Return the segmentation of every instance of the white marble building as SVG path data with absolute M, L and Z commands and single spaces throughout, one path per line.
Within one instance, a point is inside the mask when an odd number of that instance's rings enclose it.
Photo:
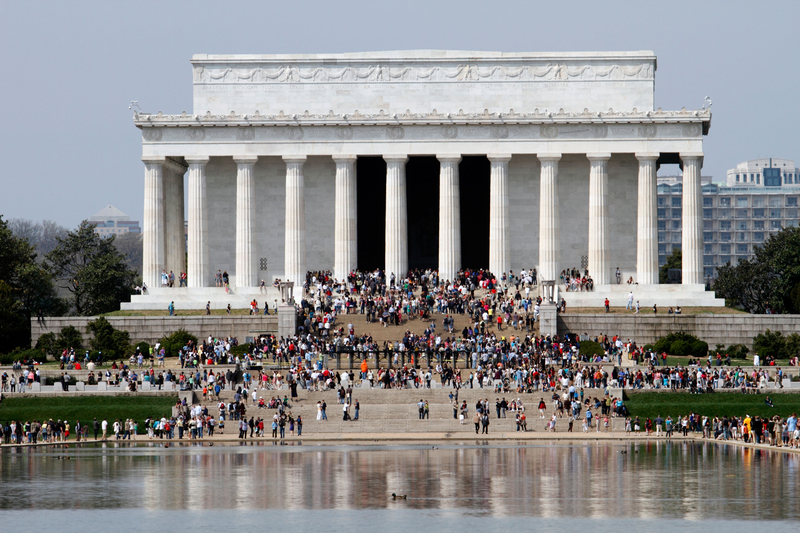
M 656 56 L 650 51 L 595 53 L 505 53 L 420 50 L 416 51 L 322 55 L 193 56 L 194 110 L 175 115 L 136 113 L 134 123 L 142 132 L 145 172 L 144 277 L 151 294 L 134 298 L 127 308 L 163 307 L 171 300 L 184 307 L 247 305 L 262 279 L 269 285 L 276 278 L 299 281 L 308 270 L 330 269 L 342 277 L 350 270 L 380 267 L 399 275 L 414 267 L 438 268 L 445 279 L 462 267 L 487 268 L 497 274 L 537 267 L 540 279 L 557 280 L 562 269 L 587 265 L 598 287 L 594 293 L 561 293 L 571 306 L 600 306 L 607 295 L 615 305 L 623 303 L 630 287 L 615 284 L 615 269 L 636 280 L 635 293 L 643 305 L 723 305 L 703 288 L 703 253 L 700 172 L 711 115 L 709 109 L 666 111 L 654 106 Z M 683 286 L 658 286 L 656 171 L 661 164 L 679 164 L 683 170 Z M 158 289 L 160 271 L 188 271 L 188 289 Z M 217 269 L 229 272 L 233 294 L 213 286 Z M 188 187 L 188 265 L 183 244 L 184 187 Z

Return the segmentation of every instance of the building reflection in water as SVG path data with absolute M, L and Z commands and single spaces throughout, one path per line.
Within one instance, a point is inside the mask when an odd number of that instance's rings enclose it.
M 743 448 L 734 445 L 663 440 L 651 443 L 489 447 L 485 446 L 278 446 L 270 444 L 223 447 L 178 446 L 167 449 L 151 443 L 132 448 L 112 445 L 64 450 L 26 449 L 13 448 L 0 451 L 0 509 L 129 508 L 164 509 L 274 509 L 307 510 L 385 508 L 450 509 L 483 516 L 515 516 L 603 518 L 687 518 L 691 519 L 736 518 L 797 519 L 800 514 L 798 491 L 798 455 Z M 392 493 L 409 495 L 401 504 L 390 499 Z M 71 461 L 56 458 L 68 454 Z

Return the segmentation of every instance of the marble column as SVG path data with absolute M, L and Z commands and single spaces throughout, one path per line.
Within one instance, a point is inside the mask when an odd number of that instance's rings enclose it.
M 437 155 L 440 165 L 439 216 L 439 250 L 438 257 L 439 275 L 441 281 L 454 280 L 461 267 L 461 231 L 460 208 L 459 171 L 460 155 Z
M 235 265 L 236 271 L 235 286 L 238 288 L 257 287 L 256 254 L 256 222 L 255 201 L 254 166 L 257 160 L 257 156 L 237 156 L 233 158 L 237 165 L 236 227 L 236 252 Z
M 304 199 L 304 179 L 303 168 L 307 156 L 285 156 L 286 170 L 285 238 L 285 263 L 284 274 L 287 280 L 294 282 L 297 289 L 302 293 L 302 289 L 306 276 L 305 206 Z
M 541 163 L 540 182 L 540 209 L 539 232 L 539 264 L 538 277 L 539 281 L 558 281 L 560 255 L 559 202 L 557 185 L 558 169 L 558 163 L 562 154 L 537 154 Z M 558 297 L 557 293 L 553 296 Z
M 640 285 L 651 285 L 659 283 L 659 276 L 657 226 L 657 173 L 656 162 L 661 154 L 656 153 L 636 153 L 635 155 L 639 162 L 638 179 L 637 228 L 637 277 L 636 282 Z
M 163 166 L 166 158 L 162 157 L 141 158 L 145 165 L 144 212 L 142 227 L 143 253 L 143 281 L 150 290 L 160 287 L 160 274 L 165 265 L 165 239 Z
M 610 266 L 610 254 L 608 206 L 608 161 L 611 157 L 611 153 L 602 153 L 594 154 L 590 153 L 586 155 L 590 162 L 589 201 L 588 267 L 590 274 L 596 285 L 605 285 L 611 283 Z
M 187 281 L 188 287 L 206 287 L 211 285 L 211 273 L 209 269 L 208 236 L 208 217 L 205 167 L 209 160 L 208 156 L 202 157 L 193 156 L 184 158 L 189 165 L 188 186 L 188 252 Z
M 680 156 L 683 164 L 682 247 L 682 284 L 703 284 L 703 249 L 702 226 L 702 194 L 701 181 L 702 153 L 681 153 Z
M 407 155 L 388 155 L 384 157 L 387 165 L 386 194 L 385 252 L 385 272 L 387 285 L 391 284 L 391 277 L 393 273 L 398 283 L 407 276 L 408 270 L 407 200 L 405 165 L 408 159 Z
M 357 269 L 357 187 L 355 163 L 358 158 L 354 155 L 338 155 L 333 157 L 336 167 L 335 202 L 335 242 L 334 277 L 341 280 L 346 279 L 349 273 Z
M 175 287 L 179 287 L 180 274 L 185 271 L 186 243 L 184 216 L 184 201 L 183 178 L 186 168 L 170 159 L 167 159 L 164 165 L 164 200 L 166 243 L 165 251 L 166 257 L 166 271 L 174 273 L 175 279 Z
M 510 229 L 508 179 L 508 164 L 511 158 L 511 154 L 489 154 L 488 158 L 490 162 L 490 222 L 489 247 L 489 271 L 499 278 L 510 270 Z

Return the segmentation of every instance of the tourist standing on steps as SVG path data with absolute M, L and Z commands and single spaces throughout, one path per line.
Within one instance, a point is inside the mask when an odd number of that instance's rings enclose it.
M 318 421 L 322 420 L 322 406 L 321 401 L 318 401 L 317 404 L 317 419 Z
M 481 422 L 481 416 L 480 414 L 477 410 L 473 418 L 473 422 L 475 426 L 475 430 L 476 434 L 479 434 L 479 430 Z
M 488 413 L 483 415 L 482 420 L 482 434 L 488 434 L 489 432 L 488 430 L 490 422 L 490 419 Z
M 632 291 L 630 291 L 628 295 L 627 300 L 626 310 L 633 310 L 633 304 L 634 296 Z
M 359 413 L 360 405 L 358 401 L 359 400 L 355 400 L 354 405 L 354 415 L 353 420 L 355 421 L 359 419 Z
M 423 399 L 420 399 L 419 403 L 417 404 L 419 413 L 419 418 L 421 421 L 424 417 L 425 407 L 425 403 Z

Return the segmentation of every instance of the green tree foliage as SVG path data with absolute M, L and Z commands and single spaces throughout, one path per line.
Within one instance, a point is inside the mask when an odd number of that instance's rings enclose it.
M 46 270 L 36 263 L 36 256 L 33 246 L 24 239 L 14 235 L 7 223 L 0 216 L 0 348 L 10 351 L 16 348 L 30 348 L 30 318 L 41 310 L 44 315 L 60 314 L 64 308 L 63 302 L 57 296 L 52 279 Z
M 40 336 L 36 343 L 35 348 L 46 355 L 55 357 L 58 352 L 58 340 L 55 333 L 49 332 Z
M 695 336 L 684 332 L 675 332 L 658 339 L 654 344 L 652 349 L 657 353 L 661 353 L 665 352 L 669 355 L 683 356 L 690 355 L 697 357 L 705 357 L 708 353 L 708 344 Z
M 753 348 L 754 352 L 758 354 L 762 359 L 766 357 L 770 356 L 776 359 L 787 359 L 790 357 L 787 349 L 787 338 L 783 336 L 781 332 L 767 329 L 764 333 L 760 333 L 754 337 Z
M 800 334 L 796 333 L 792 333 L 786 337 L 785 347 L 787 357 L 791 358 L 796 356 L 800 356 Z
M 60 352 L 66 349 L 74 348 L 76 352 L 80 351 L 84 349 L 82 333 L 78 329 L 73 326 L 66 326 L 61 329 L 56 345 L 58 351 Z
M 597 355 L 603 356 L 605 352 L 603 348 L 599 343 L 589 340 L 581 340 L 579 344 L 579 351 L 580 355 L 593 356 Z
M 800 313 L 800 228 L 785 228 L 769 238 L 763 245 L 754 247 L 754 259 L 741 261 L 735 266 L 729 264 L 719 268 L 714 287 L 717 296 L 724 298 L 732 305 L 753 313 L 765 313 L 768 307 L 778 313 Z
M 659 269 L 659 284 L 666 284 L 669 282 L 668 277 L 668 270 L 673 269 L 682 269 L 682 254 L 681 249 L 673 248 L 671 255 L 667 257 L 666 263 Z
M 58 245 L 47 256 L 47 265 L 58 281 L 60 285 L 71 293 L 71 304 L 75 314 L 87 316 L 118 310 L 120 302 L 130 300 L 136 275 L 127 265 L 126 259 L 117 249 L 114 244 L 114 237 L 103 238 L 95 233 L 94 226 L 87 221 L 83 221 L 76 231 L 67 232 L 66 237 L 58 238 Z
M 161 345 L 164 349 L 167 357 L 173 357 L 178 355 L 179 351 L 191 341 L 196 346 L 198 341 L 196 337 L 184 329 L 180 329 L 167 336 L 161 338 L 159 341 Z
M 101 353 L 104 360 L 121 359 L 127 355 L 131 350 L 129 333 L 127 331 L 115 329 L 106 318 L 100 317 L 95 320 L 88 323 L 86 327 L 87 333 L 92 333 L 93 336 L 88 343 L 93 351 Z

